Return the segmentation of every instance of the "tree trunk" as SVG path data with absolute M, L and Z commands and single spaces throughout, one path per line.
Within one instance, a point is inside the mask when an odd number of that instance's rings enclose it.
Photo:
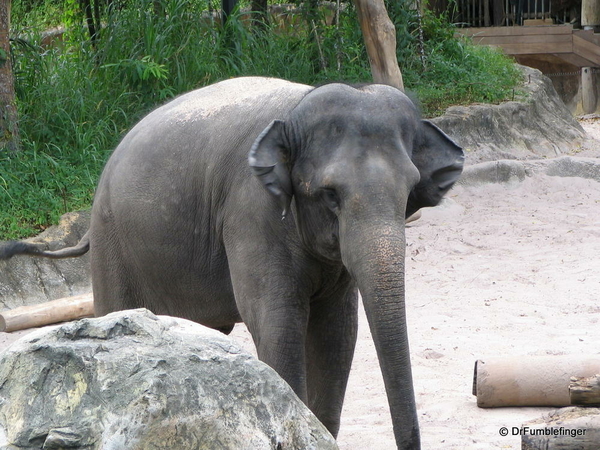
M 254 29 L 264 31 L 268 23 L 268 7 L 267 0 L 251 0 L 251 19 L 252 25 Z
M 398 63 L 396 53 L 396 33 L 395 28 L 389 17 L 383 0 L 354 0 L 357 10 L 359 20 L 369 59 L 374 82 L 388 85 L 396 87 L 401 90 L 404 90 L 403 79 Z
M 222 0 L 222 22 L 223 26 L 226 24 L 227 20 L 233 11 L 237 2 L 237 0 Z
M 10 52 L 10 42 L 9 38 L 10 26 L 10 10 L 11 4 L 10 0 L 0 0 L 0 151 L 6 150 L 15 151 L 19 149 L 19 142 L 18 119 L 15 99 L 14 80 Z
M 93 9 L 93 5 L 91 4 L 91 0 L 82 0 L 82 4 L 90 37 L 90 40 L 94 49 L 96 48 L 97 32 L 99 28 L 95 22 L 94 17 Z

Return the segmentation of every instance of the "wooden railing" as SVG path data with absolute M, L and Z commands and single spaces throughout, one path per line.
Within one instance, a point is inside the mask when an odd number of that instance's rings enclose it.
M 460 27 L 518 26 L 532 24 L 559 24 L 570 23 L 577 20 L 580 14 L 580 10 L 573 0 L 457 0 L 453 2 L 449 2 L 447 7 L 451 20 Z

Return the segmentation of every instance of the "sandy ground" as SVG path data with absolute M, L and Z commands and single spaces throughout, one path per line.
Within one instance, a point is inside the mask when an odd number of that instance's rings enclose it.
M 500 427 L 511 429 L 553 410 L 549 408 L 478 408 L 472 392 L 473 367 L 476 360 L 500 356 L 597 354 L 600 332 L 600 183 L 586 179 L 537 176 L 513 185 L 456 186 L 441 206 L 424 211 L 422 219 L 407 228 L 407 306 L 413 370 L 423 449 L 520 449 L 520 436 L 500 436 Z M 359 339 L 343 413 L 339 444 L 341 450 L 395 448 L 384 388 L 366 319 L 361 309 Z M 600 157 L 600 119 L 581 121 L 591 137 L 597 137 L 575 152 L 578 156 Z M 231 335 L 251 351 L 253 346 L 245 328 L 239 325 Z M 0 333 L 0 348 L 19 336 Z

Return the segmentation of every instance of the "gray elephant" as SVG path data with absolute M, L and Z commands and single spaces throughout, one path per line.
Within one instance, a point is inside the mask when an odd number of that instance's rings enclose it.
M 341 410 L 357 334 L 357 288 L 361 293 L 384 378 L 398 449 L 420 448 L 405 317 L 404 288 L 405 219 L 422 207 L 436 205 L 462 173 L 464 151 L 430 122 L 421 119 L 413 103 L 399 90 L 383 85 L 350 86 L 335 83 L 316 88 L 277 79 L 250 77 L 224 81 L 184 95 L 150 113 L 127 134 L 108 161 L 97 187 L 89 231 L 77 246 L 49 253 L 22 242 L 5 244 L 0 253 L 5 259 L 17 253 L 57 258 L 74 257 L 90 251 L 96 315 L 142 306 L 156 313 L 183 317 L 227 333 L 242 320 L 251 332 L 260 359 L 274 368 L 335 436 L 339 428 Z

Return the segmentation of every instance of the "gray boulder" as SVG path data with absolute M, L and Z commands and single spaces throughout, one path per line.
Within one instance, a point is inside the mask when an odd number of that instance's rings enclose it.
M 272 369 L 241 350 L 234 341 L 220 333 L 186 320 L 154 315 L 142 309 L 116 313 L 97 319 L 86 319 L 61 326 L 36 331 L 13 344 L 2 356 L 0 362 L 0 449 L 49 449 L 70 448 L 114 450 L 160 449 L 233 449 L 337 449 L 337 445 L 325 428 Z
M 564 177 L 576 177 L 590 179 L 600 182 L 600 159 L 594 158 L 564 156 L 559 158 L 540 160 L 503 160 L 483 162 L 466 167 L 458 184 L 469 185 L 479 185 L 491 183 L 497 183 L 516 184 L 522 181 L 527 177 L 540 174 L 549 176 Z

